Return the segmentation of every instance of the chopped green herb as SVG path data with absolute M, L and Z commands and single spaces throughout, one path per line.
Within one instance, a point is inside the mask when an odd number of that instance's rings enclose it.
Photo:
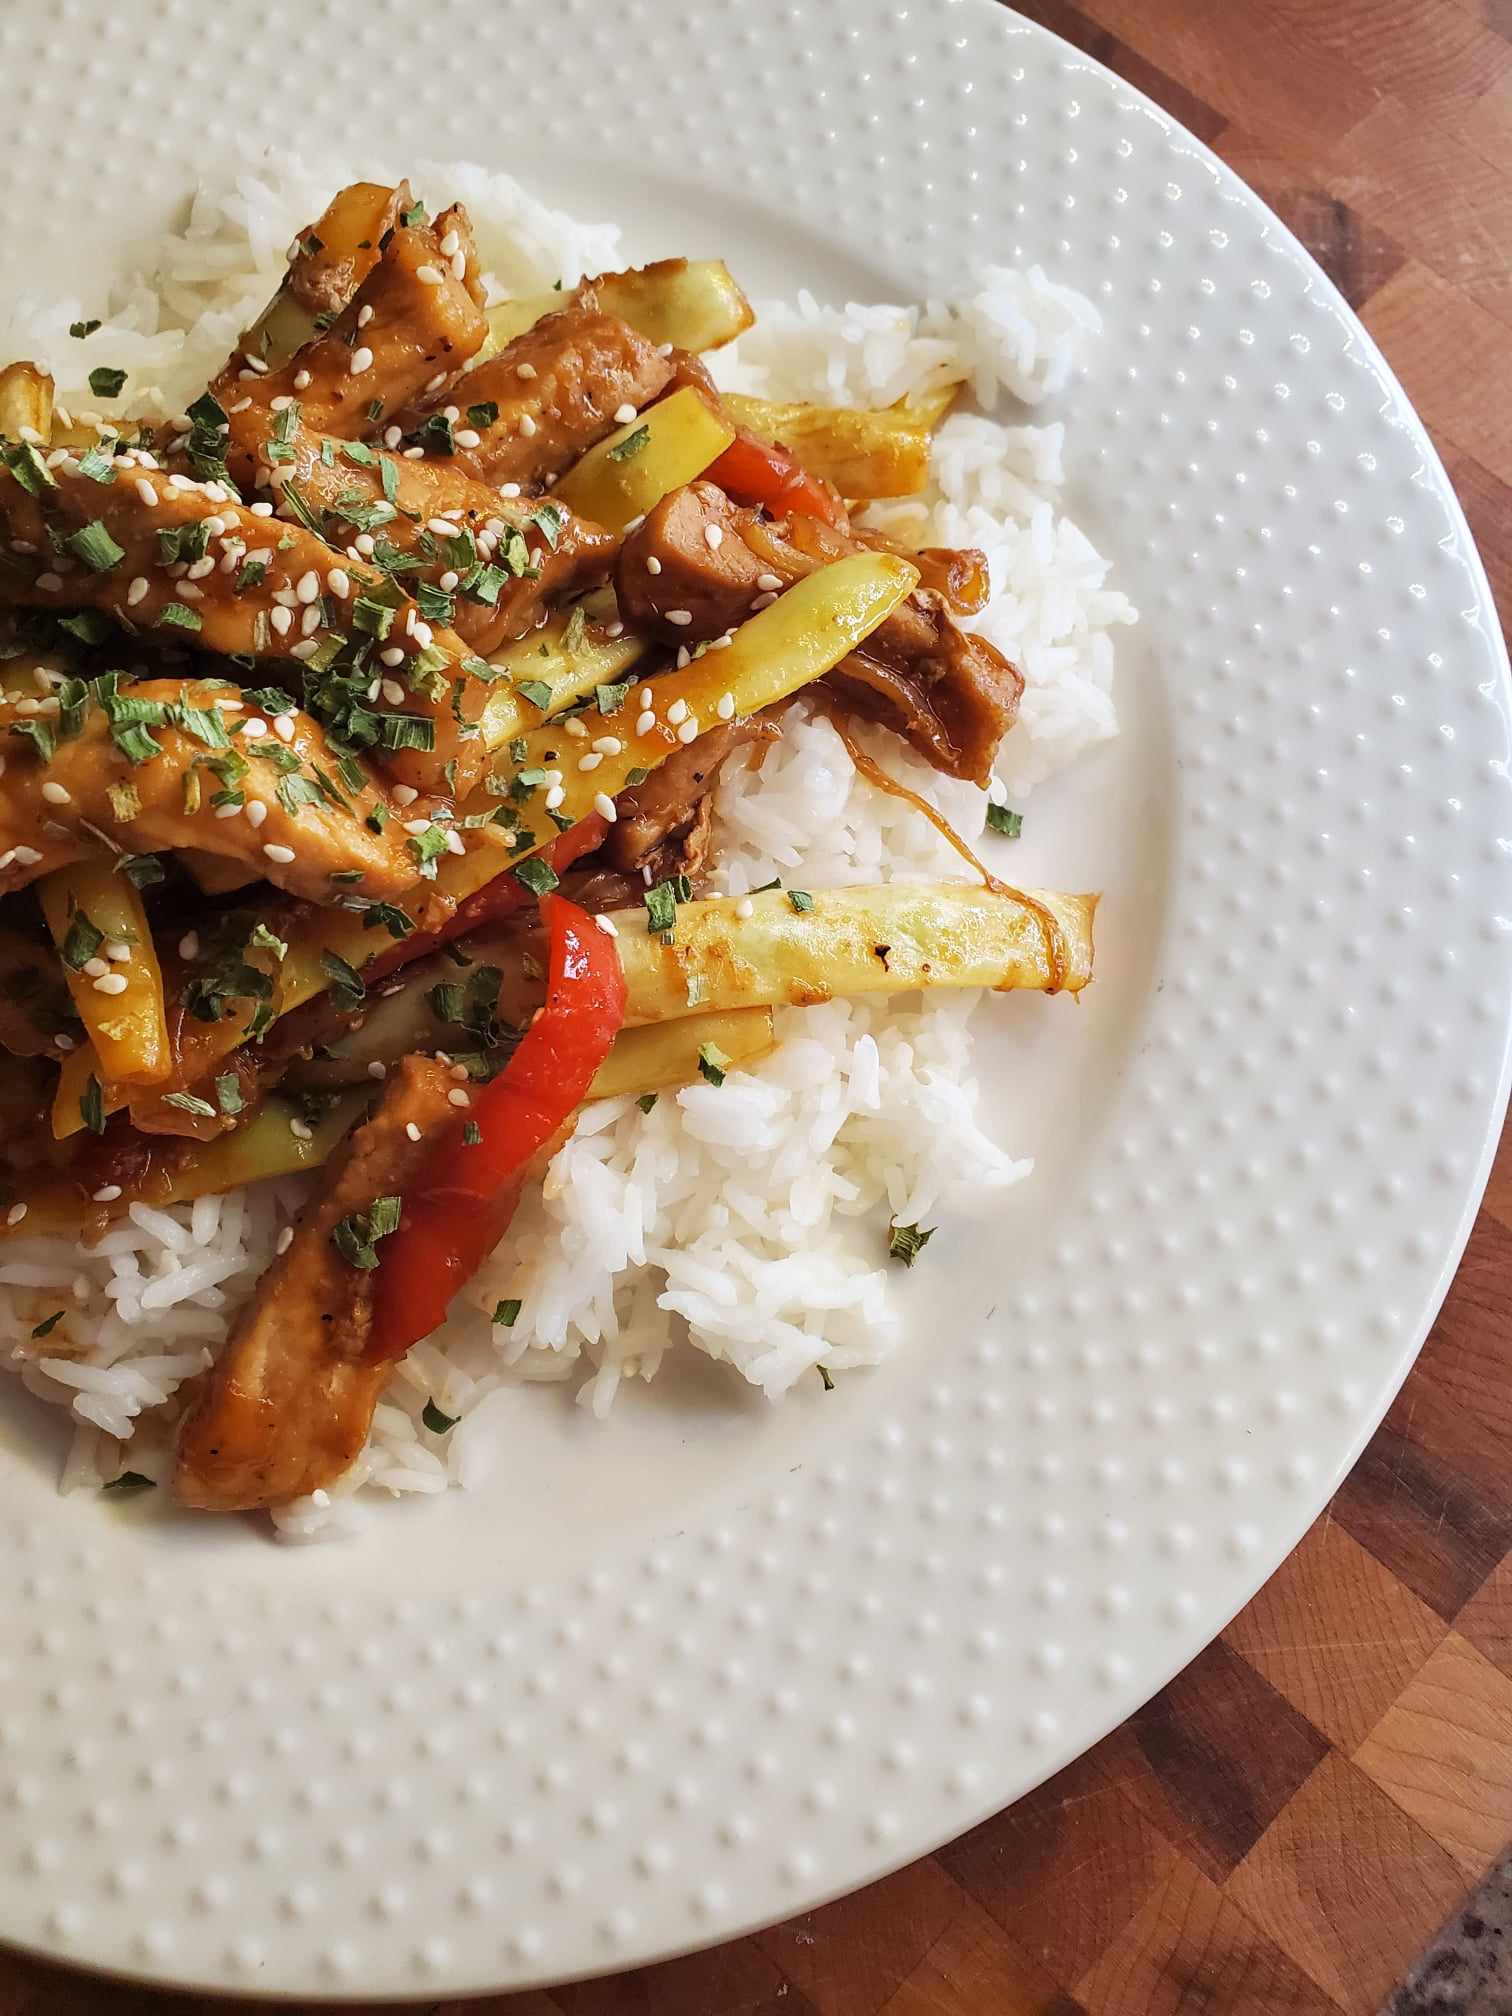
M 194 1116 L 209 1118 L 216 1117 L 217 1110 L 216 1106 L 204 1098 L 186 1091 L 175 1091 L 163 1095 L 163 1102 Z
M 247 941 L 250 947 L 270 950 L 280 962 L 287 956 L 288 948 L 287 942 L 281 939 L 262 921 L 257 921 Z
M 706 1042 L 700 1046 L 698 1056 L 698 1068 L 701 1076 L 711 1084 L 717 1087 L 723 1085 L 731 1058 L 714 1042 Z
M 538 707 L 544 710 L 550 706 L 553 696 L 553 691 L 550 685 L 543 681 L 535 680 L 527 680 L 519 683 L 516 689 L 522 696 Z
M 423 202 L 417 201 L 409 208 L 400 212 L 399 222 L 405 228 L 413 228 L 426 221 L 427 213 Z
M 0 449 L 0 458 L 13 476 L 30 495 L 38 496 L 45 490 L 58 488 L 56 479 L 33 444 L 23 442 L 14 444 L 6 443 Z
M 514 1326 L 522 1307 L 522 1301 L 517 1298 L 504 1298 L 497 1303 L 491 1320 L 494 1325 L 509 1328 Z
M 30 1333 L 32 1339 L 39 1339 L 47 1337 L 65 1317 L 66 1310 L 60 1308 L 33 1328 Z
M 155 1480 L 141 1473 L 127 1470 L 102 1486 L 102 1490 L 111 1491 L 155 1488 Z
M 462 1137 L 463 1145 L 472 1146 L 481 1144 L 482 1134 L 479 1124 L 474 1120 L 469 1119 L 464 1125 Z
M 595 690 L 596 703 L 600 714 L 605 716 L 614 714 L 621 708 L 630 689 L 630 681 L 598 685 Z
M 363 914 L 364 928 L 384 927 L 395 941 L 402 940 L 412 934 L 415 928 L 413 921 L 403 909 L 386 902 L 377 901 L 369 904 Z
M 97 397 L 109 400 L 118 396 L 127 380 L 127 372 L 123 369 L 101 366 L 93 368 L 88 375 L 90 390 Z
M 335 1005 L 342 1011 L 351 1011 L 361 1006 L 366 997 L 366 987 L 358 970 L 334 951 L 324 950 L 320 956 L 321 967 L 332 982 L 331 993 Z
M 429 717 L 404 714 L 388 714 L 380 717 L 380 738 L 385 749 L 395 752 L 407 749 L 429 752 L 435 750 L 435 723 Z
M 103 1134 L 105 1126 L 105 1116 L 102 1084 L 96 1075 L 91 1074 L 87 1080 L 85 1088 L 79 1100 L 79 1109 L 83 1125 L 91 1132 L 97 1135 Z
M 397 1229 L 401 1213 L 401 1199 L 397 1194 L 377 1198 L 366 1214 L 352 1213 L 340 1220 L 330 1234 L 332 1242 L 350 1264 L 364 1271 L 370 1271 L 378 1266 L 377 1242 Z
M 42 764 L 50 763 L 56 751 L 57 737 L 52 723 L 44 718 L 35 717 L 12 721 L 9 733 L 18 738 L 31 741 Z
M 835 1382 L 827 1367 L 823 1363 L 819 1363 L 814 1367 L 821 1379 L 824 1391 L 829 1392 L 835 1390 Z
M 1023 815 L 996 803 L 989 803 L 986 810 L 986 823 L 989 828 L 1003 837 L 1013 839 L 1020 837 L 1023 821 Z
M 69 336 L 78 339 L 83 339 L 88 337 L 103 325 L 99 318 L 75 321 L 69 325 Z
M 202 619 L 198 612 L 180 601 L 168 601 L 162 608 L 157 618 L 155 627 L 177 628 L 197 633 L 202 627 Z
M 110 572 L 124 557 L 124 548 L 119 545 L 100 520 L 93 520 L 67 536 L 64 543 L 71 552 L 94 572 Z
M 692 891 L 688 877 L 681 875 L 658 882 L 642 893 L 648 916 L 648 932 L 671 932 L 675 930 L 677 903 L 690 900 Z
M 84 911 L 76 908 L 71 912 L 68 928 L 59 953 L 63 961 L 73 972 L 80 972 L 90 959 L 95 957 L 104 941 L 104 933 L 99 930 Z
M 520 862 L 513 871 L 516 878 L 530 893 L 538 897 L 558 887 L 559 878 L 548 862 L 537 855 Z
M 139 891 L 160 884 L 166 879 L 166 873 L 159 858 L 151 853 L 133 856 L 121 856 L 116 866 Z
M 107 485 L 116 482 L 118 472 L 113 459 L 92 446 L 79 459 L 79 474 L 93 481 Z
M 614 447 L 608 450 L 608 459 L 615 462 L 621 462 L 632 458 L 644 449 L 650 438 L 650 427 L 644 424 L 637 428 Z
M 811 910 L 814 906 L 814 900 L 811 894 L 801 890 L 791 889 L 787 892 L 789 902 L 794 912 L 801 913 Z
M 422 1412 L 422 1421 L 424 1426 L 433 1433 L 445 1435 L 456 1423 L 457 1417 L 451 1417 L 442 1412 L 431 1399 L 427 1401 Z
M 444 412 L 435 412 L 428 416 L 422 426 L 407 437 L 412 445 L 419 445 L 429 453 L 450 457 L 455 454 L 455 446 L 452 423 Z
M 935 1228 L 922 1229 L 916 1225 L 899 1225 L 894 1219 L 889 1222 L 889 1236 L 888 1251 L 890 1256 L 902 1260 L 906 1266 L 911 1267 L 918 1255 L 934 1235 Z
M 635 1101 L 639 1109 L 643 1114 L 649 1114 L 657 1103 L 659 1094 L 653 1092 L 641 1096 Z
M 488 401 L 469 405 L 467 412 L 468 423 L 471 428 L 481 431 L 493 425 L 499 417 L 499 409 L 496 402 Z
M 245 1102 L 236 1072 L 229 1072 L 216 1077 L 214 1081 L 220 1112 L 227 1116 L 238 1114 L 244 1110 Z

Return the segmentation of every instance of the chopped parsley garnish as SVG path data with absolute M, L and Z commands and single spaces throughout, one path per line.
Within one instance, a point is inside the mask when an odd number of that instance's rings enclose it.
M 80 972 L 91 958 L 95 957 L 104 941 L 104 935 L 82 909 L 75 908 L 71 913 L 67 931 L 60 950 L 62 961 L 73 971 Z
M 701 1076 L 712 1085 L 717 1087 L 723 1085 L 731 1059 L 718 1045 L 710 1041 L 701 1045 L 698 1054 L 698 1068 Z
M 422 1413 L 422 1422 L 427 1429 L 439 1435 L 445 1435 L 456 1423 L 457 1417 L 451 1417 L 442 1412 L 432 1400 L 427 1400 Z
M 9 733 L 19 738 L 31 740 L 42 764 L 50 763 L 56 751 L 57 735 L 52 723 L 44 718 L 33 718 L 12 721 Z
M 644 449 L 650 438 L 650 425 L 642 424 L 612 448 L 608 450 L 608 459 L 615 462 L 621 462 L 632 458 Z
M 105 1116 L 102 1084 L 96 1075 L 91 1074 L 87 1080 L 85 1088 L 79 1099 L 79 1109 L 83 1126 L 96 1135 L 104 1134 Z
M 30 1333 L 32 1339 L 41 1339 L 47 1337 L 65 1317 L 66 1310 L 60 1308 L 35 1326 Z
M 29 443 L 15 443 L 5 443 L 0 449 L 0 457 L 11 474 L 30 495 L 38 496 L 46 489 L 57 490 L 56 479 L 35 447 Z
M 493 425 L 499 417 L 499 409 L 496 402 L 488 401 L 469 405 L 467 412 L 468 423 L 471 428 L 481 431 Z
M 321 967 L 331 981 L 331 996 L 336 1006 L 343 1011 L 352 1011 L 361 1006 L 366 997 L 365 983 L 356 968 L 334 951 L 324 950 L 320 956 Z
M 97 397 L 109 400 L 118 397 L 127 379 L 127 372 L 123 369 L 101 366 L 92 369 L 87 376 L 90 390 Z
M 986 809 L 986 824 L 993 831 L 1008 839 L 1020 838 L 1023 821 L 1023 815 L 996 803 L 989 803 Z
M 642 894 L 647 913 L 649 933 L 672 933 L 675 929 L 677 904 L 691 899 L 692 887 L 687 875 L 679 875 L 654 884 Z
M 636 1105 L 643 1114 L 649 1114 L 657 1103 L 659 1095 L 653 1092 L 640 1096 L 636 1101 Z
M 79 474 L 100 484 L 110 484 L 116 481 L 118 473 L 113 459 L 105 455 L 97 448 L 90 448 L 79 459 Z
M 228 1072 L 215 1078 L 214 1083 L 220 1112 L 228 1117 L 244 1111 L 245 1102 L 236 1072 Z
M 452 423 L 444 412 L 436 412 L 429 416 L 421 427 L 408 437 L 412 445 L 418 445 L 428 452 L 447 457 L 454 455 L 455 447 Z
M 890 1256 L 901 1260 L 910 1268 L 920 1253 L 934 1235 L 935 1228 L 922 1229 L 917 1225 L 899 1225 L 896 1220 L 890 1220 L 888 1250 Z
M 821 1379 L 824 1391 L 829 1392 L 835 1390 L 835 1382 L 827 1367 L 823 1363 L 819 1363 L 814 1367 Z
M 202 627 L 202 619 L 197 611 L 178 600 L 165 603 L 157 618 L 155 627 L 169 627 L 198 633 Z
M 94 572 L 110 572 L 124 557 L 124 548 L 118 544 L 100 520 L 93 520 L 66 537 L 64 542 L 68 549 Z
M 376 1198 L 367 1213 L 351 1213 L 337 1223 L 330 1234 L 332 1242 L 351 1265 L 364 1271 L 371 1271 L 378 1266 L 377 1243 L 398 1228 L 401 1215 L 401 1199 L 397 1194 Z
M 384 927 L 393 939 L 402 940 L 412 934 L 415 928 L 413 921 L 403 909 L 386 902 L 376 901 L 369 904 L 363 912 L 364 928 Z
M 151 853 L 133 856 L 122 856 L 117 863 L 119 871 L 123 873 L 136 889 L 141 890 L 160 884 L 166 879 L 166 873 L 159 858 Z
M 464 1125 L 462 1136 L 463 1145 L 470 1146 L 480 1145 L 482 1138 L 481 1128 L 476 1121 L 470 1119 Z
M 395 752 L 408 749 L 431 753 L 435 748 L 435 723 L 429 717 L 404 714 L 388 714 L 380 717 L 380 738 L 385 749 Z
M 791 889 L 787 892 L 789 902 L 794 912 L 801 913 L 811 910 L 814 906 L 814 900 L 811 894 L 801 890 Z
M 607 716 L 616 713 L 623 705 L 630 688 L 630 681 L 617 683 L 598 685 L 595 690 L 595 698 L 600 715 Z
M 292 400 L 276 414 L 271 434 L 264 443 L 264 454 L 270 464 L 286 463 L 295 460 L 294 437 L 299 424 L 300 406 L 298 400 Z
M 522 1307 L 522 1301 L 517 1298 L 505 1298 L 497 1303 L 491 1320 L 494 1325 L 508 1328 L 514 1326 Z
M 217 1107 L 207 1099 L 186 1091 L 176 1091 L 162 1095 L 164 1102 L 195 1117 L 214 1118 L 217 1114 Z
M 548 502 L 540 505 L 532 515 L 532 522 L 540 531 L 543 539 L 552 551 L 556 550 L 563 529 L 566 523 L 566 517 L 561 507 Z
M 155 1488 L 155 1480 L 135 1471 L 127 1470 L 102 1486 L 103 1491 L 113 1491 Z
M 542 858 L 535 856 L 520 862 L 513 870 L 516 879 L 532 894 L 539 897 L 558 887 L 559 879 L 552 867 Z
M 426 221 L 427 213 L 423 202 L 417 200 L 411 207 L 400 212 L 399 221 L 404 228 L 412 228 Z
M 542 680 L 527 680 L 519 683 L 516 689 L 522 696 L 538 707 L 544 710 L 550 706 L 553 696 L 553 688 Z
M 74 338 L 81 339 L 87 338 L 103 325 L 99 318 L 75 321 L 69 325 L 69 335 Z

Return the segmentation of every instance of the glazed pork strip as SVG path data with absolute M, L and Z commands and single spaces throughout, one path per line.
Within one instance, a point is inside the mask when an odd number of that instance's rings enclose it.
M 0 529 L 10 546 L 10 564 L 0 568 L 0 606 L 103 611 L 131 630 L 153 633 L 161 641 L 302 667 L 334 641 L 350 642 L 359 607 L 376 590 L 394 602 L 373 670 L 381 684 L 367 704 L 380 721 L 377 747 L 389 775 L 417 792 L 464 793 L 480 775 L 485 756 L 480 740 L 467 732 L 483 709 L 486 683 L 467 671 L 468 647 L 451 630 L 426 623 L 416 603 L 375 567 L 349 560 L 303 523 L 269 522 L 270 506 L 243 506 L 231 500 L 223 485 L 165 472 L 134 450 L 98 460 L 99 476 L 88 474 L 89 461 L 71 457 L 49 472 L 38 457 L 0 471 Z M 423 719 L 434 747 L 404 747 L 401 729 L 382 726 L 393 715 Z
M 379 260 L 329 329 L 302 347 L 283 367 L 270 371 L 259 357 L 238 351 L 209 388 L 230 422 L 226 463 L 239 486 L 250 487 L 277 414 L 276 401 L 298 398 L 306 423 L 316 431 L 345 438 L 361 437 L 436 380 L 438 384 L 459 370 L 482 346 L 488 326 L 468 279 L 476 262 L 464 213 L 456 209 L 432 225 L 399 226 L 390 235 Z M 439 248 L 454 235 L 459 248 L 449 259 Z
M 418 581 L 452 598 L 450 625 L 471 651 L 485 656 L 507 640 L 525 636 L 555 599 L 585 591 L 608 580 L 619 538 L 553 501 L 539 506 L 511 499 L 470 477 L 451 459 L 406 459 L 357 443 L 333 444 L 296 424 L 289 431 L 293 460 L 274 469 L 274 489 L 283 492 L 282 512 L 289 512 L 288 484 L 294 482 L 297 495 L 323 514 L 328 538 L 360 566 L 376 551 L 405 557 L 395 576 L 411 590 Z
M 393 187 L 359 182 L 343 188 L 318 220 L 297 234 L 279 290 L 314 315 L 338 316 L 378 261 L 387 235 L 398 226 L 401 214 L 412 206 L 413 199 L 407 181 Z
M 867 542 L 799 514 L 776 523 L 734 506 L 717 486 L 702 480 L 666 497 L 626 541 L 615 572 L 620 613 L 633 628 L 671 644 L 690 645 L 724 634 L 755 608 L 825 563 L 861 549 Z M 921 586 L 826 681 L 856 710 L 893 728 L 940 771 L 986 785 L 1000 740 L 1014 720 L 1023 681 L 1017 669 L 990 644 L 957 628 L 941 589 Z M 961 589 L 974 594 L 985 563 L 972 554 L 962 560 Z M 936 579 L 950 580 L 948 563 L 935 553 L 929 564 Z
M 341 893 L 392 900 L 413 886 L 418 871 L 399 812 L 364 768 L 334 750 L 320 725 L 300 711 L 278 715 L 276 727 L 245 702 L 239 689 L 218 680 L 153 679 L 121 684 L 115 692 L 78 702 L 75 719 L 65 719 L 58 700 L 0 705 L 0 743 L 7 761 L 0 782 L 0 894 L 8 893 L 88 852 L 114 847 L 129 855 L 190 847 L 235 861 L 292 893 L 329 904 Z
M 431 1059 L 411 1056 L 390 1072 L 375 1114 L 351 1135 L 328 1166 L 322 1192 L 301 1217 L 292 1242 L 265 1272 L 217 1363 L 203 1376 L 181 1430 L 175 1475 L 178 1501 L 199 1510 L 238 1511 L 281 1505 L 335 1482 L 359 1454 L 394 1364 L 368 1360 L 377 1272 L 357 1265 L 337 1240 L 338 1228 L 369 1213 L 378 1198 L 401 1196 L 422 1165 L 437 1131 L 456 1117 L 449 1095 L 457 1088 L 449 1068 Z
M 660 396 L 672 378 L 672 363 L 620 318 L 600 311 L 590 289 L 558 313 L 547 315 L 451 387 L 422 397 L 395 414 L 385 436 L 419 436 L 435 416 L 451 416 L 456 461 L 465 474 L 487 484 L 515 483 L 532 493 L 557 477 L 626 418 Z
M 775 739 L 777 726 L 758 717 L 710 727 L 691 744 L 677 748 L 643 783 L 620 794 L 616 802 L 618 818 L 607 834 L 601 854 L 610 867 L 623 873 L 637 870 L 668 842 L 698 829 L 702 809 L 726 759 L 751 742 Z M 684 861 L 683 872 L 692 872 Z

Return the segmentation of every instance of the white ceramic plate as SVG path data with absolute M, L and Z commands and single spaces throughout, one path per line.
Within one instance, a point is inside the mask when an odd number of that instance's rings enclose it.
M 977 1822 L 1088 1745 L 1201 1648 L 1297 1539 L 1373 1428 L 1436 1311 L 1465 1238 L 1503 1110 L 1509 987 L 1507 666 L 1482 571 L 1435 455 L 1367 336 L 1280 224 L 1192 139 L 1112 76 L 983 0 L 884 7 L 871 0 L 700 10 L 659 0 L 429 4 L 263 5 L 255 18 L 182 0 L 13 0 L 0 14 L 7 214 L 0 286 L 69 284 L 140 254 L 226 136 L 296 147 L 307 112 L 319 146 L 496 159 L 574 211 L 623 218 L 636 254 L 720 250 L 756 290 L 899 300 L 955 290 L 975 260 L 1038 261 L 1099 298 L 1110 332 L 1095 370 L 1064 404 L 1078 461 L 1070 501 L 1146 615 L 1120 673 L 1124 740 L 1036 798 L 1017 873 L 1104 891 L 1098 981 L 1083 1005 L 1006 1002 L 993 1059 L 1039 1170 L 988 1243 L 943 1230 L 913 1282 L 919 1343 L 886 1369 L 768 1412 L 707 1373 L 599 1424 L 528 1395 L 511 1472 L 487 1496 L 395 1509 L 365 1548 L 276 1549 L 236 1522 L 165 1525 L 119 1500 L 53 1496 L 56 1448 L 33 1414 L 11 1421 L 0 1500 L 0 1801 L 5 1837 L 0 1934 L 34 1948 L 161 1980 L 288 1993 L 440 1996 L 620 1966 L 722 1937 L 859 1884 Z

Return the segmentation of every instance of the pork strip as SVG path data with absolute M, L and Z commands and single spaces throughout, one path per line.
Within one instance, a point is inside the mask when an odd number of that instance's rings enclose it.
M 341 1220 L 368 1212 L 378 1197 L 401 1194 L 422 1166 L 438 1128 L 456 1117 L 448 1096 L 455 1086 L 449 1069 L 431 1059 L 410 1056 L 389 1073 L 378 1108 L 328 1163 L 323 1191 L 302 1216 L 290 1247 L 268 1267 L 217 1363 L 201 1377 L 180 1435 L 174 1489 L 180 1502 L 199 1510 L 243 1511 L 281 1505 L 331 1483 L 350 1467 L 366 1441 L 375 1408 L 395 1367 L 367 1360 L 377 1273 L 354 1266 L 331 1238 Z

